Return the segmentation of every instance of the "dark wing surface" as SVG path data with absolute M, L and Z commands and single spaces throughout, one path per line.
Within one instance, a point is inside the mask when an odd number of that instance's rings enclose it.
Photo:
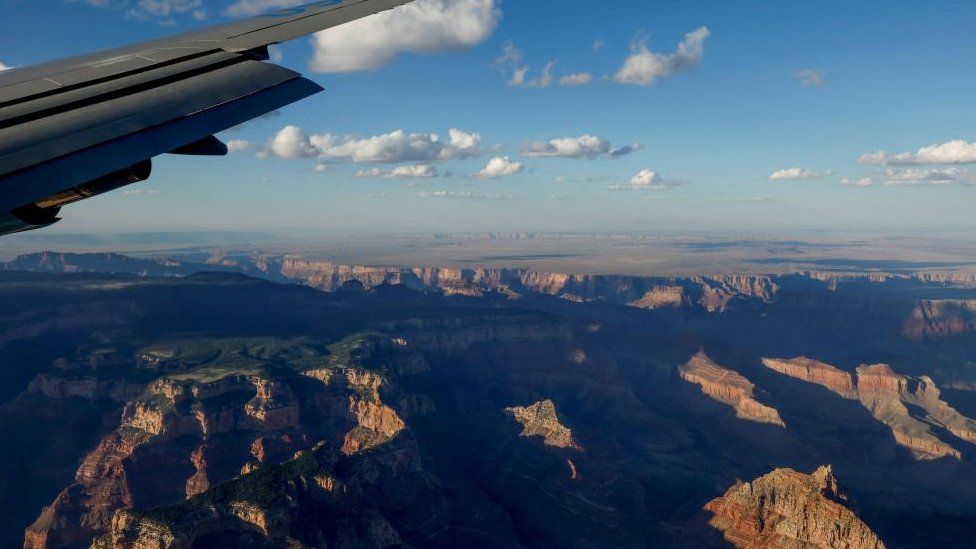
M 269 45 L 335 26 L 404 4 L 412 0 L 327 0 L 167 38 L 0 73 L 0 235 L 43 227 L 57 222 L 61 206 L 149 178 L 152 158 L 164 154 L 226 155 L 226 147 L 212 135 L 322 91 L 321 87 L 295 72 L 267 62 Z

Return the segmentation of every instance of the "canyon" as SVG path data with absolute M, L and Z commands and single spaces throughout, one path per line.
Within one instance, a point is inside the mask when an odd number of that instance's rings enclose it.
M 939 276 L 706 275 L 683 278 L 558 274 L 531 270 L 342 267 L 303 259 L 221 256 L 209 265 L 161 259 L 39 254 L 6 265 L 0 273 L 0 443 L 8 450 L 0 456 L 0 545 L 37 548 L 262 546 L 283 547 L 483 546 L 846 547 L 965 547 L 976 532 L 976 384 L 974 335 L 963 322 L 969 282 Z

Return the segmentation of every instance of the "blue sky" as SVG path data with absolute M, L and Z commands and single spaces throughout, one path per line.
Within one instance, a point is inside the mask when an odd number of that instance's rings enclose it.
M 626 0 L 599 3 L 498 0 L 421 0 L 409 8 L 280 47 L 281 63 L 325 85 L 327 92 L 220 136 L 243 149 L 224 159 L 161 157 L 150 182 L 67 208 L 59 231 L 178 229 L 259 229 L 309 232 L 335 230 L 514 230 L 703 232 L 812 230 L 960 234 L 976 227 L 976 109 L 971 108 L 976 82 L 976 6 L 970 1 L 890 2 L 709 2 Z M 293 4 L 287 0 L 76 0 L 67 2 L 0 0 L 0 63 L 13 67 L 179 32 L 271 6 Z

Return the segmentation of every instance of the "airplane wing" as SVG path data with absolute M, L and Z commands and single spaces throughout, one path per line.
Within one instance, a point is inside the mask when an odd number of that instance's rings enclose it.
M 0 73 L 0 235 L 49 226 L 59 220 L 60 207 L 149 178 L 152 158 L 162 154 L 226 155 L 227 148 L 213 135 L 321 91 L 321 87 L 293 71 L 268 63 L 268 46 L 394 8 L 413 0 L 326 0 L 162 39 Z

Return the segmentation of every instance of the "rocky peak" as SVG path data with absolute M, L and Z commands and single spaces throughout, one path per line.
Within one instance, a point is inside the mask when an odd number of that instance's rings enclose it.
M 850 549 L 882 549 L 886 546 L 875 533 L 854 513 L 849 496 L 840 486 L 830 466 L 825 466 L 808 475 L 789 469 L 777 469 L 752 481 L 733 486 L 724 495 L 709 502 L 704 508 L 713 515 L 709 522 L 712 527 L 722 532 L 727 541 L 740 548 L 760 549 L 808 547 L 842 547 Z
M 575 441 L 571 430 L 560 422 L 557 413 L 555 403 L 551 400 L 547 399 L 528 406 L 509 407 L 505 409 L 522 427 L 521 437 L 542 437 L 543 443 L 547 446 L 559 448 L 569 448 L 580 449 L 579 445 Z

